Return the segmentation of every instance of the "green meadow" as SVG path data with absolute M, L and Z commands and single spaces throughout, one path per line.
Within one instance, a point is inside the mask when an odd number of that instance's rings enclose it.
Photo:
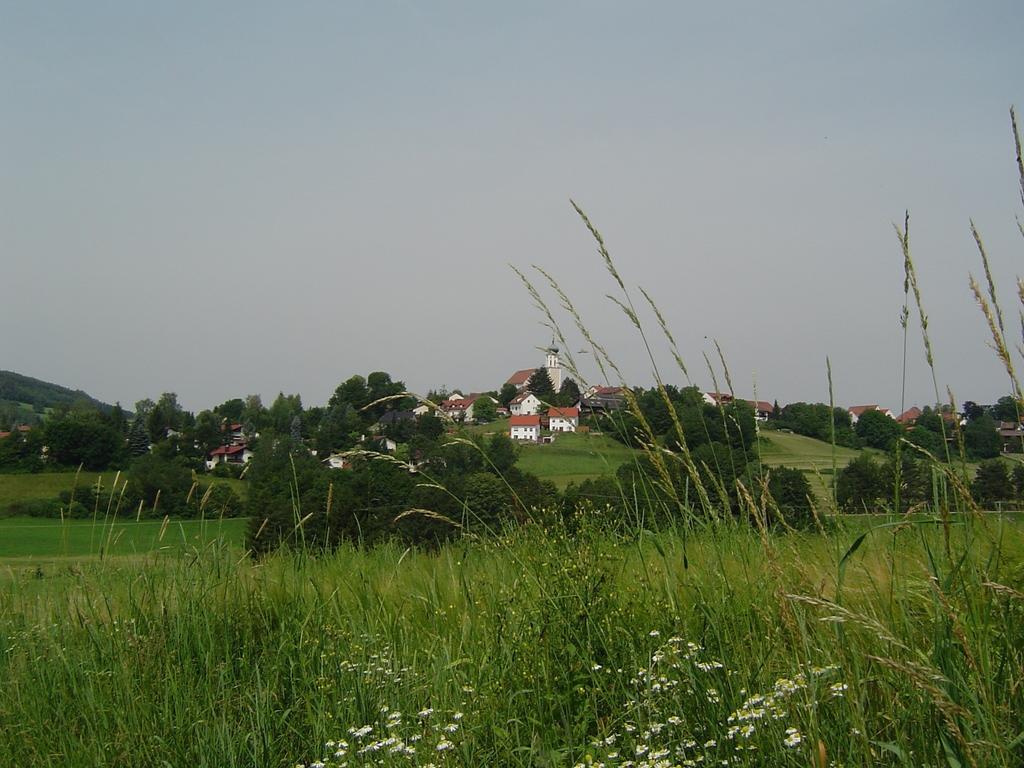
M 560 488 L 564 488 L 570 482 L 577 482 L 602 475 L 613 475 L 621 464 L 631 460 L 637 455 L 636 451 L 605 435 L 582 433 L 558 433 L 551 444 L 525 444 L 521 446 L 517 466 L 524 471 L 532 473 L 543 479 L 552 481 Z
M 15 566 L 29 562 L 64 561 L 141 555 L 147 553 L 179 554 L 190 549 L 201 548 L 210 542 L 219 539 L 232 548 L 243 551 L 247 520 L 240 518 L 220 520 L 142 520 L 104 519 L 102 513 L 98 520 L 60 520 L 44 518 L 0 518 L 0 567 Z
M 1024 530 L 1003 518 L 967 516 L 944 526 L 927 521 L 872 529 L 861 520 L 823 535 L 768 533 L 730 523 L 617 538 L 579 518 L 573 532 L 529 524 L 495 540 L 461 541 L 429 553 L 385 545 L 369 551 L 345 545 L 327 556 L 288 551 L 252 562 L 226 541 L 182 550 L 182 557 L 151 555 L 79 562 L 74 567 L 14 568 L 0 582 L 0 765 L 293 766 L 793 766 L 1019 766 L 1024 756 Z

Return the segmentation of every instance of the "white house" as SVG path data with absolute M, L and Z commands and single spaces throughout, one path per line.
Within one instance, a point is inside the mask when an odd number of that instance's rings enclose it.
M 579 409 L 575 407 L 571 407 L 561 408 L 553 407 L 548 410 L 549 428 L 551 432 L 575 432 L 578 426 L 579 416 Z
M 855 425 L 863 414 L 869 411 L 879 411 L 890 418 L 895 418 L 890 409 L 885 408 L 881 408 L 876 404 L 865 405 L 853 406 L 848 408 L 852 424 Z
M 245 445 L 229 445 L 219 447 L 210 452 L 206 465 L 208 470 L 211 470 L 219 464 L 223 463 L 228 464 L 242 465 L 248 463 L 251 459 L 254 453 Z
M 323 461 L 330 467 L 334 469 L 345 469 L 351 466 L 351 460 L 347 455 L 337 453 L 331 455 Z
M 514 415 L 510 417 L 510 439 L 515 440 L 537 442 L 540 436 L 540 415 Z
M 538 414 L 542 406 L 541 401 L 533 394 L 528 392 L 524 392 L 512 399 L 509 405 L 509 409 L 512 416 L 529 416 Z

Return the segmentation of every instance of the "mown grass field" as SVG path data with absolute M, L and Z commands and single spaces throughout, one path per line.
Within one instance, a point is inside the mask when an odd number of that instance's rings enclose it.
M 624 462 L 629 461 L 636 455 L 636 451 L 605 435 L 596 435 L 585 433 L 560 433 L 551 444 L 525 444 L 521 446 L 517 466 L 524 471 L 532 473 L 543 479 L 552 481 L 561 489 L 570 483 L 602 475 L 614 475 L 620 465 Z
M 0 474 L 0 517 L 4 514 L 12 503 L 31 500 L 57 498 L 62 491 L 70 491 L 74 489 L 86 489 L 94 485 L 99 481 L 106 490 L 112 488 L 116 477 L 119 487 L 129 476 L 127 472 L 69 472 L 49 472 L 30 474 Z M 247 487 L 244 481 L 231 478 L 219 478 L 203 475 L 197 480 L 203 489 L 213 483 L 229 485 L 240 497 L 245 498 Z
M 751 766 L 1019 766 L 1024 756 L 1020 735 L 1024 714 L 1024 541 L 1021 526 L 990 517 L 959 519 L 948 531 L 929 523 L 876 530 L 864 537 L 866 521 L 820 534 L 766 534 L 734 523 L 691 530 L 686 541 L 673 529 L 620 539 L 583 524 L 574 534 L 527 525 L 496 541 L 462 541 L 433 552 L 343 547 L 329 556 L 282 553 L 258 562 L 238 558 L 236 549 L 212 545 L 178 558 L 147 556 L 85 562 L 73 568 L 9 569 L 12 578 L 0 580 L 0 766 L 85 766 L 396 766 Z
M 219 538 L 228 546 L 243 552 L 247 519 L 203 520 L 146 520 L 103 520 L 102 512 L 98 520 L 58 520 L 42 518 L 0 518 L 0 567 L 39 562 L 132 556 L 154 552 L 178 554 L 187 549 L 200 548 Z

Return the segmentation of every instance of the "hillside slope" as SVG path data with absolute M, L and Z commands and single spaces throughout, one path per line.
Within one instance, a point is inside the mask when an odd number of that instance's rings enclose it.
M 100 401 L 81 390 L 76 390 L 13 372 L 0 370 L 0 416 L 6 416 L 21 423 L 34 423 L 39 421 L 48 410 L 62 406 L 70 406 L 83 402 L 107 412 L 113 407 Z

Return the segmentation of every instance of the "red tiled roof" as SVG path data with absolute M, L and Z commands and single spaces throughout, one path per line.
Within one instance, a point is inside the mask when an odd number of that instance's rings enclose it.
M 861 416 L 863 413 L 874 410 L 878 410 L 878 404 L 866 405 L 852 406 L 848 408 L 848 412 L 857 416 Z
M 510 417 L 510 427 L 521 426 L 540 426 L 540 415 L 526 415 L 518 416 L 514 415 Z
M 230 446 L 221 446 L 210 452 L 210 457 L 222 455 L 230 456 L 246 450 L 248 446 L 242 445 L 232 445 Z
M 528 397 L 533 396 L 531 392 L 523 392 L 515 397 L 510 401 L 510 405 L 514 403 L 517 404 L 525 401 Z
M 521 386 L 526 384 L 535 371 L 537 369 L 523 369 L 516 372 L 510 376 L 506 383 L 517 386 Z
M 560 418 L 567 419 L 578 418 L 579 414 L 579 409 L 575 407 L 564 407 L 566 408 L 551 407 L 548 411 L 548 418 Z
M 903 425 L 914 421 L 922 415 L 921 409 L 915 406 L 914 406 L 898 416 L 896 420 Z

